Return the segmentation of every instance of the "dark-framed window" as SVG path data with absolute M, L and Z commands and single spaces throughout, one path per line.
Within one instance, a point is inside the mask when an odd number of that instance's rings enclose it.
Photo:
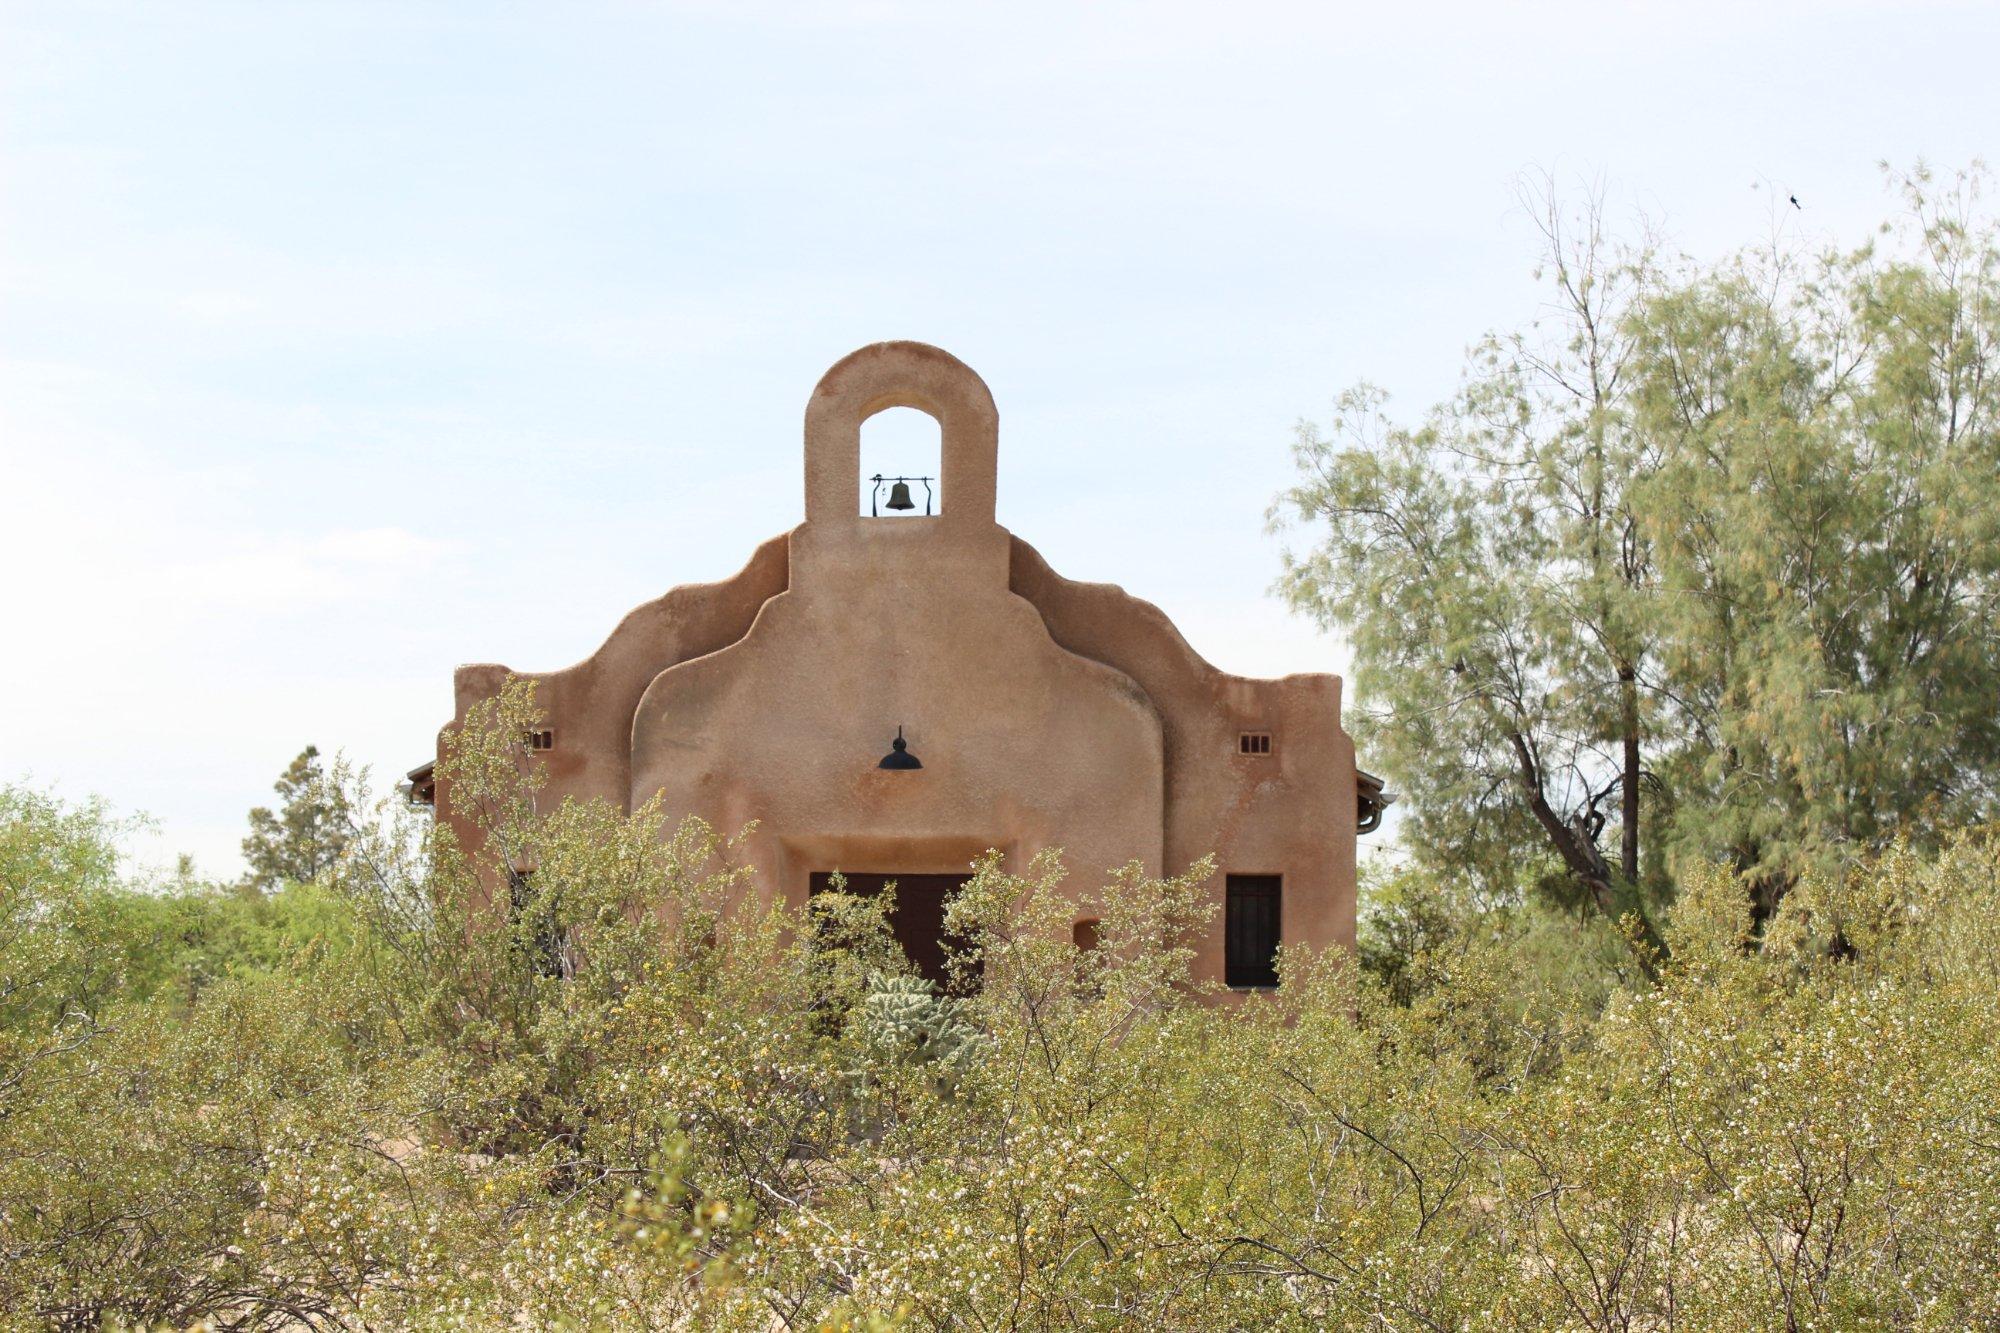
M 1225 983 L 1231 987 L 1275 987 L 1278 981 L 1276 963 L 1281 937 L 1282 905 L 1282 881 L 1280 875 L 1226 875 L 1225 930 Z

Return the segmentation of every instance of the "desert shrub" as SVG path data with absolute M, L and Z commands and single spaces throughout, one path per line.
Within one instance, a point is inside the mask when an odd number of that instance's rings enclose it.
M 1101 884 L 1071 884 L 1058 853 L 1018 866 L 985 856 L 948 910 L 958 989 L 939 995 L 897 955 L 878 900 L 836 893 L 792 909 L 727 867 L 727 841 L 705 827 L 570 802 L 546 809 L 514 744 L 533 701 L 513 692 L 473 719 L 447 775 L 485 808 L 470 846 L 390 809 L 357 823 L 330 891 L 343 946 L 286 950 L 181 994 L 125 995 L 81 905 L 117 882 L 104 813 L 11 793 L 0 825 L 6 1001 L 0 1091 L 0 1306 L 15 1326 L 390 1327 L 1317 1328 L 1980 1327 L 2000 1321 L 2000 850 L 1983 834 L 1805 879 L 1758 928 L 1726 866 L 1688 876 L 1662 928 L 1672 949 L 1655 982 L 1597 922 L 1519 903 L 1483 906 L 1410 878 L 1377 898 L 1361 961 L 1288 949 L 1275 995 L 1216 996 L 1189 979 L 1190 945 L 1208 914 L 1207 864 L 1166 879 L 1129 866 Z M 1077 898 L 1102 922 L 1094 950 L 1071 942 Z

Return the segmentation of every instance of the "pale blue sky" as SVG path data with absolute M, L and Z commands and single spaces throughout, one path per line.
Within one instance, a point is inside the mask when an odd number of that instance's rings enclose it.
M 910 336 L 948 347 L 986 377 L 1002 409 L 1001 518 L 1072 577 L 1113 581 L 1162 605 L 1219 666 L 1252 673 L 1344 668 L 1344 653 L 1269 600 L 1278 555 L 1260 516 L 1287 476 L 1289 428 L 1359 377 L 1379 381 L 1409 413 L 1450 389 L 1470 340 L 1533 315 L 1532 242 L 1512 189 L 1522 171 L 1601 175 L 1691 251 L 1710 254 L 1769 234 L 1773 186 L 1807 205 L 1776 220 L 1811 237 L 1855 239 L 1891 209 L 1876 161 L 1959 166 L 1992 147 L 2000 5 L 1983 4 L 1317 4 L 581 3 L 53 3 L 0 5 L 0 589 L 0 694 L 20 710 L 0 728 L 0 772 L 154 814 L 153 857 L 188 849 L 208 872 L 234 873 L 244 811 L 306 740 L 396 773 L 427 755 L 461 660 L 549 669 L 586 655 L 629 607 L 679 582 L 719 578 L 800 516 L 799 415 L 820 371 L 861 343 Z

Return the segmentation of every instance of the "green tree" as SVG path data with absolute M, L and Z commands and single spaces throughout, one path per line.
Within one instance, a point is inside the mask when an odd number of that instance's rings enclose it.
M 1636 938 L 1649 968 L 1672 875 L 1712 856 L 1730 860 L 1764 916 L 1810 865 L 1830 866 L 1900 835 L 1923 841 L 1992 812 L 2000 766 L 2000 646 L 1994 615 L 2000 560 L 2000 361 L 2000 248 L 1975 209 L 1977 175 L 1944 192 L 1921 171 L 1908 181 L 1909 218 L 1884 241 L 1855 252 L 1803 257 L 1779 246 L 1706 267 L 1608 238 L 1597 203 L 1566 211 L 1547 189 L 1534 196 L 1551 299 L 1531 329 L 1478 344 L 1461 390 L 1414 425 L 1393 424 L 1372 388 L 1344 395 L 1329 430 L 1302 423 L 1294 450 L 1301 475 L 1271 514 L 1311 538 L 1285 565 L 1283 594 L 1353 643 L 1363 749 L 1410 796 L 1407 841 L 1417 858 L 1503 898 L 1536 886 L 1560 901 L 1589 903 Z
M 1903 183 L 1907 210 L 1882 243 L 1805 259 L 1780 252 L 1749 253 L 1649 296 L 1630 321 L 1639 352 L 1630 405 L 1635 428 L 1657 443 L 1658 463 L 1643 483 L 1646 533 L 1659 568 L 1661 595 L 1650 614 L 1660 628 L 1674 746 L 1660 769 L 1681 810 L 1669 833 L 1682 858 L 1727 855 L 1753 889 L 1760 919 L 1799 875 L 1902 836 L 1931 845 L 1940 831 L 1992 817 L 2000 764 L 2000 348 L 2000 240 L 1977 208 L 1979 175 L 1942 189 L 1922 168 Z
M 116 995 L 123 980 L 115 950 L 107 949 L 95 906 L 117 884 L 117 840 L 128 828 L 114 820 L 100 802 L 72 808 L 47 795 L 12 785 L 0 785 L 0 1119 L 13 1109 L 12 1100 L 37 1066 L 84 1045 L 98 1033 L 103 1009 Z
M 309 883 L 333 866 L 347 843 L 353 819 L 353 805 L 342 783 L 331 779 L 315 746 L 308 745 L 291 763 L 272 788 L 280 798 L 278 810 L 258 806 L 249 812 L 251 833 L 241 844 L 248 867 L 243 883 L 246 888 L 269 894 L 289 883 Z
M 1409 797 L 1406 842 L 1469 872 L 1484 893 L 1505 897 L 1531 883 L 1588 903 L 1656 943 L 1642 856 L 1649 746 L 1658 733 L 1653 633 L 1648 612 L 1657 578 L 1635 503 L 1634 486 L 1657 465 L 1650 444 L 1632 430 L 1627 406 L 1635 352 L 1628 311 L 1655 280 L 1650 254 L 1619 247 L 1605 232 L 1597 205 L 1566 213 L 1548 190 L 1533 198 L 1551 299 L 1546 319 L 1527 332 L 1486 338 L 1474 348 L 1463 389 L 1412 428 L 1384 416 L 1385 395 L 1366 385 L 1342 395 L 1330 430 L 1301 422 L 1294 450 L 1302 478 L 1274 505 L 1272 519 L 1306 524 L 1316 544 L 1287 560 L 1281 588 L 1293 605 L 1351 638 L 1361 712 L 1357 741 Z

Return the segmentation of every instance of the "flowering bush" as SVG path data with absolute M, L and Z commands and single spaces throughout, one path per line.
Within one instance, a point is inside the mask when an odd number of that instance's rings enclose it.
M 1163 880 L 1132 866 L 1075 894 L 1055 853 L 1016 867 L 986 856 L 949 909 L 958 994 L 938 994 L 898 956 L 876 900 L 842 894 L 793 910 L 725 866 L 726 842 L 705 827 L 571 803 L 547 810 L 512 745 L 533 702 L 510 693 L 468 727 L 445 777 L 478 814 L 475 847 L 386 815 L 358 828 L 333 879 L 340 945 L 204 985 L 194 997 L 125 997 L 88 946 L 107 881 L 100 815 L 9 792 L 0 811 L 0 1323 L 6 1327 L 1259 1328 L 1965 1328 L 2000 1323 L 2000 853 L 1983 835 L 1803 883 L 1754 937 L 1747 897 L 1721 869 L 1688 878 L 1665 926 L 1672 959 L 1651 983 L 1586 924 L 1488 914 L 1425 929 L 1396 969 L 1289 950 L 1277 994 L 1220 998 L 1190 980 L 1188 940 L 1205 919 L 1207 864 Z M 1102 921 L 1095 949 L 1071 942 L 1076 896 Z

